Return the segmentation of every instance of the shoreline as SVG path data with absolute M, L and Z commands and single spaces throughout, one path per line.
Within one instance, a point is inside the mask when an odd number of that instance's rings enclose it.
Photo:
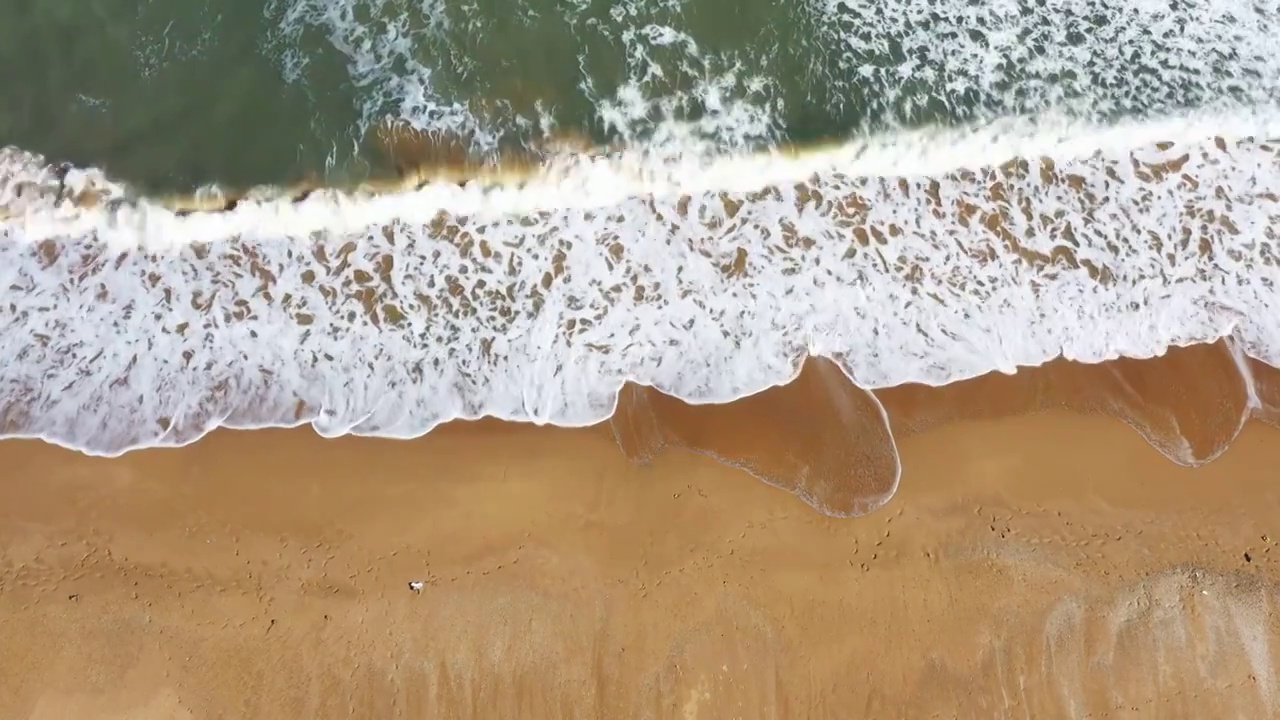
M 110 454 L 162 441 L 181 445 L 221 422 L 236 426 L 291 425 L 308 419 L 326 436 L 353 432 L 411 438 L 453 418 L 487 416 L 578 426 L 605 420 L 615 409 L 617 389 L 629 380 L 699 402 L 726 402 L 791 379 L 802 356 L 832 357 L 859 385 L 871 389 L 918 382 L 935 385 L 1066 357 L 1086 361 L 1159 355 L 1167 349 L 1230 337 L 1238 352 L 1278 366 L 1274 251 L 1268 235 L 1280 216 L 1275 145 L 1231 145 L 1219 138 L 1189 149 L 1156 142 L 1153 153 L 1130 151 L 1072 163 L 1041 159 L 934 178 L 832 177 L 757 192 L 629 201 L 599 213 L 575 208 L 519 215 L 520 202 L 543 208 L 543 190 L 513 190 L 508 198 L 447 186 L 414 197 L 329 206 L 320 198 L 289 206 L 290 215 L 244 205 L 229 213 L 186 216 L 102 208 L 30 215 L 0 226 L 0 259 L 10 296 L 0 360 L 4 429 Z M 908 144 L 855 160 L 868 168 L 901 158 Z M 950 163 L 962 153 L 949 146 L 915 164 Z M 624 183 L 579 202 L 583 206 L 637 189 Z M 1165 447 L 1166 453 L 1194 464 L 1195 451 Z M 800 160 L 770 168 L 783 175 L 799 173 Z M 1131 128 L 1111 128 L 1113 139 L 1130 139 Z M 1092 136 L 1071 141 L 1097 148 Z M 764 182 L 751 173 L 737 184 Z
M 182 445 L 136 448 L 104 456 L 38 437 L 16 435 L 2 438 L 0 442 L 40 442 L 64 451 L 109 460 L 140 453 L 179 452 L 219 433 L 310 432 L 325 440 L 411 442 L 468 428 L 533 428 L 570 431 L 582 429 L 611 435 L 622 456 L 641 466 L 668 449 L 693 451 L 793 494 L 820 513 L 842 518 L 869 514 L 891 500 L 903 476 L 898 446 L 903 439 L 949 424 L 1025 417 L 1056 410 L 1118 419 L 1173 464 L 1196 468 L 1211 462 L 1227 450 L 1250 420 L 1280 427 L 1280 369 L 1251 358 L 1241 358 L 1229 341 L 1170 348 L 1163 355 L 1142 359 L 1121 358 L 1100 363 L 1082 363 L 1059 358 L 1009 374 L 997 371 L 939 386 L 915 383 L 867 390 L 852 384 L 831 359 L 808 358 L 791 381 L 724 403 L 691 403 L 651 387 L 626 383 L 619 392 L 614 410 L 607 420 L 577 427 L 486 417 L 449 420 L 414 438 L 390 438 L 349 433 L 330 437 L 317 432 L 308 420 L 292 426 L 217 427 Z M 776 422 L 752 422 L 750 432 L 719 433 L 719 427 L 741 428 L 740 417 L 777 418 Z
M 1127 384 L 1144 402 L 1126 405 L 1130 421 L 1174 420 L 1203 453 L 1232 435 L 1228 412 L 1211 412 L 1224 384 L 1185 395 L 1186 372 L 1211 381 L 1226 362 L 1211 346 L 1174 356 L 1158 367 L 1051 368 L 1036 375 L 991 377 L 952 388 L 905 388 L 884 399 L 887 412 L 911 420 L 899 434 L 903 481 L 888 505 L 860 518 L 826 518 L 790 495 L 688 449 L 668 448 L 638 464 L 619 451 L 613 427 L 562 429 L 487 422 L 451 424 L 419 440 L 321 439 L 309 430 L 218 431 L 189 447 L 94 459 L 29 440 L 0 443 L 0 626 L 0 715 L 16 718 L 355 716 L 728 718 L 789 716 L 828 717 L 1065 717 L 1122 712 L 1177 718 L 1265 716 L 1279 708 L 1273 661 L 1280 649 L 1275 562 L 1277 494 L 1270 471 L 1280 459 L 1280 430 L 1253 420 L 1220 458 L 1194 470 L 1171 463 L 1115 418 L 1060 407 L 1098 408 Z M 750 451 L 780 466 L 804 460 L 807 447 L 792 442 L 829 416 L 810 409 L 811 393 L 726 407 L 652 402 L 665 438 Z

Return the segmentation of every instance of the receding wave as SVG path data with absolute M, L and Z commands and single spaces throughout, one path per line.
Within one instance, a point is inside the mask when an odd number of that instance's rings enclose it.
M 723 403 L 789 381 L 809 356 L 829 358 L 861 389 L 916 383 L 935 385 L 1064 357 L 1085 362 L 1157 356 L 1168 348 L 1229 338 L 1237 353 L 1280 365 L 1276 232 L 1280 225 L 1280 142 L 1275 117 L 1197 117 L 1100 129 L 1013 123 L 964 133 L 904 135 L 808 152 L 734 157 L 695 164 L 626 153 L 565 156 L 526 176 L 479 178 L 469 183 L 428 181 L 396 192 L 316 191 L 303 198 L 251 197 L 222 212 L 183 212 L 133 197 L 97 172 L 47 166 L 39 157 L 11 148 L 4 153 L 0 255 L 0 404 L 6 436 L 35 436 L 97 454 L 192 442 L 214 428 L 312 424 L 322 435 L 418 436 L 451 419 L 483 417 L 577 426 L 601 422 L 614 412 L 622 385 L 635 382 L 694 403 Z

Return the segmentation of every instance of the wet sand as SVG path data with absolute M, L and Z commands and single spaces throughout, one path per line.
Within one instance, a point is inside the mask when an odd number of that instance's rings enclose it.
M 630 388 L 613 422 L 576 431 L 486 422 L 451 425 L 418 441 L 322 440 L 309 430 L 219 431 L 187 448 L 94 459 L 31 440 L 0 445 L 0 718 L 416 717 L 465 718 L 1257 718 L 1280 712 L 1276 611 L 1280 531 L 1280 429 L 1245 416 L 1275 420 L 1276 372 L 1253 364 L 1250 386 L 1225 344 L 1173 351 L 1163 358 L 1086 367 L 1064 362 L 939 388 L 907 387 L 876 393 L 892 423 L 892 438 L 877 421 L 879 407 L 827 365 L 812 362 L 794 384 L 725 406 L 691 407 L 649 391 Z M 772 486 L 708 456 L 722 457 L 781 487 Z

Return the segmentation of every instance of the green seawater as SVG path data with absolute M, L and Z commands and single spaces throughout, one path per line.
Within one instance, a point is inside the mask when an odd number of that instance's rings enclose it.
M 1126 115 L 1156 115 L 1205 106 L 1275 107 L 1280 97 L 1274 38 L 1280 37 L 1275 0 L 1259 3 L 1133 2 L 831 2 L 760 0 L 209 0 L 30 0 L 0 5 L 0 142 L 43 153 L 52 161 L 96 166 L 148 190 L 185 191 L 210 182 L 237 187 L 314 178 L 346 183 L 392 170 L 369 130 L 384 118 L 397 118 L 468 144 L 478 158 L 508 147 L 526 147 L 557 128 L 605 142 L 661 140 L 680 121 L 688 134 L 725 151 L 756 150 L 780 142 L 818 142 L 904 127 L 978 122 L 1008 115 L 1056 112 L 1105 122 Z

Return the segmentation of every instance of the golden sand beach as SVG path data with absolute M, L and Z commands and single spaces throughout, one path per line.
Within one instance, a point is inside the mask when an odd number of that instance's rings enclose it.
M 625 2 L 290 0 L 76 4 L 45 0 L 0 4 L 7 51 L 36 69 L 9 75 L 0 112 L 0 720 L 1199 720 L 1280 718 L 1280 368 L 1280 273 L 1280 0 L 1251 2 Z
M 797 382 L 726 406 L 691 407 L 640 388 L 629 391 L 612 423 L 576 430 L 485 422 L 450 425 L 419 440 L 321 439 L 309 429 L 216 432 L 191 446 L 94 459 L 34 440 L 0 444 L 0 718 L 1263 718 L 1279 713 L 1276 545 L 1280 540 L 1280 430 L 1255 420 L 1238 431 L 1248 392 L 1225 347 L 1175 349 L 1162 358 L 1084 366 L 1064 362 L 940 387 L 880 390 L 903 465 L 900 486 L 887 503 L 860 517 L 830 517 L 736 465 L 838 511 L 863 509 L 893 488 L 896 462 L 873 402 L 822 363 L 812 361 Z M 1258 396 L 1274 420 L 1277 372 L 1255 365 Z M 1203 466 L 1183 468 L 1155 448 L 1187 449 Z

